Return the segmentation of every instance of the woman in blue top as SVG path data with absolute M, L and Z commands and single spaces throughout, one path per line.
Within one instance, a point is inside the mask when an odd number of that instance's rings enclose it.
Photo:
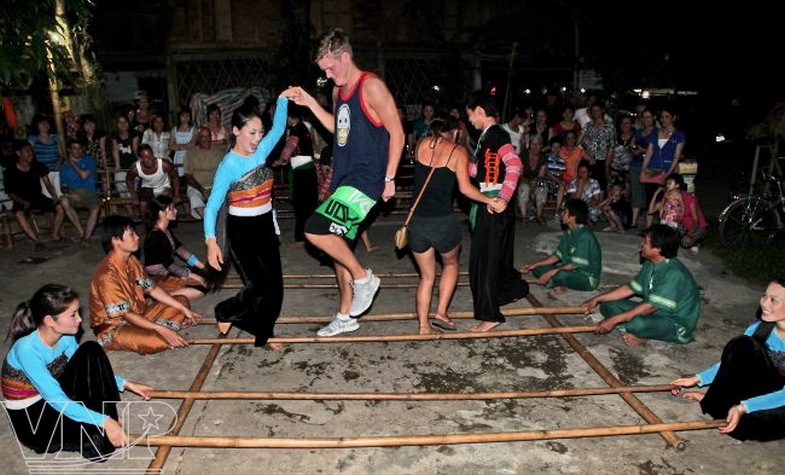
M 639 118 L 642 124 L 641 128 L 636 129 L 634 133 L 633 159 L 630 163 L 629 184 L 629 197 L 632 208 L 632 214 L 631 223 L 632 227 L 637 227 L 638 218 L 641 209 L 645 209 L 649 205 L 645 200 L 645 193 L 644 184 L 640 182 L 640 175 L 644 158 L 650 141 L 650 137 L 656 136 L 656 130 L 653 112 L 647 108 L 643 108 L 640 112 Z
M 79 451 L 83 457 L 93 460 L 104 460 L 118 447 L 128 445 L 129 440 L 118 419 L 116 402 L 120 400 L 119 392 L 127 389 L 148 400 L 151 387 L 129 381 L 114 375 L 111 365 L 103 349 L 94 340 L 78 345 L 74 336 L 78 331 L 82 320 L 79 309 L 78 294 L 68 287 L 58 284 L 46 284 L 37 291 L 29 301 L 20 303 L 13 318 L 8 337 L 15 341 L 4 361 L 2 368 L 2 390 L 8 415 L 18 441 L 38 453 L 65 451 Z
M 35 154 L 35 159 L 46 167 L 49 172 L 48 176 L 51 183 L 57 196 L 49 196 L 49 190 L 42 188 L 43 195 L 56 200 L 62 195 L 60 184 L 60 179 L 59 172 L 62 158 L 66 156 L 64 144 L 60 140 L 58 134 L 51 133 L 52 126 L 48 116 L 41 114 L 36 114 L 33 119 L 32 124 L 34 131 L 28 138 Z
M 215 314 L 219 331 L 225 334 L 233 325 L 256 336 L 255 346 L 264 346 L 272 335 L 283 301 L 283 279 L 278 239 L 275 228 L 272 203 L 274 177 L 271 169 L 266 166 L 266 159 L 283 134 L 286 126 L 288 103 L 287 99 L 292 93 L 287 90 L 279 95 L 272 129 L 263 137 L 263 128 L 259 112 L 251 105 L 244 105 L 235 110 L 232 117 L 232 136 L 234 144 L 217 168 L 211 193 L 204 214 L 204 228 L 208 262 L 212 268 L 220 271 L 224 263 L 223 236 L 225 228 L 226 243 L 235 267 L 245 286 L 237 295 L 216 305 Z M 219 211 L 225 203 L 228 217 L 219 219 Z M 270 344 L 271 348 L 282 349 L 281 344 Z
M 50 172 L 59 170 L 61 157 L 65 156 L 64 144 L 61 143 L 58 135 L 51 133 L 51 123 L 45 114 L 37 114 L 33 119 L 32 124 L 34 128 L 34 133 L 29 136 L 29 140 L 34 149 L 36 160 L 45 165 Z
M 688 392 L 682 396 L 700 403 L 703 413 L 707 413 L 716 419 L 725 419 L 728 424 L 719 431 L 739 440 L 750 440 L 767 441 L 785 438 L 785 276 L 771 281 L 760 299 L 759 319 L 750 325 L 741 336 L 733 338 L 725 347 L 720 362 L 694 376 L 675 379 L 671 384 L 682 387 L 710 385 L 706 393 Z M 672 391 L 678 395 L 679 388 Z
M 645 183 L 646 203 L 650 203 L 657 189 L 665 183 L 665 178 L 675 172 L 682 154 L 686 139 L 684 133 L 675 127 L 676 116 L 671 107 L 663 107 L 660 112 L 660 121 L 661 125 L 656 134 L 650 134 L 647 148 L 644 158 L 640 175 L 659 176 L 659 183 Z M 647 215 L 647 227 L 651 227 L 653 216 Z

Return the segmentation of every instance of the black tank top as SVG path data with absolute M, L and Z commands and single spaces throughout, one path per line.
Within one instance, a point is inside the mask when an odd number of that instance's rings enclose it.
M 452 148 L 447 162 L 444 166 L 435 168 L 432 176 L 415 210 L 414 214 L 421 217 L 440 217 L 448 215 L 452 212 L 453 194 L 457 181 L 455 172 L 448 168 L 453 152 L 457 145 Z M 425 165 L 418 161 L 415 161 L 414 180 L 414 198 L 416 199 L 431 169 L 428 165 Z

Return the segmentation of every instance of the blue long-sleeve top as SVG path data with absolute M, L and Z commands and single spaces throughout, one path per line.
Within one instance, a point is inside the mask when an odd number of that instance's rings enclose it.
M 75 337 L 70 335 L 61 336 L 55 347 L 50 347 L 41 339 L 38 330 L 21 338 L 15 342 L 6 357 L 6 362 L 14 369 L 22 371 L 43 399 L 56 410 L 74 421 L 101 426 L 108 416 L 86 408 L 83 404 L 73 401 L 65 394 L 57 380 L 50 372 L 47 366 L 63 355 L 70 360 L 78 347 Z M 119 390 L 123 392 L 125 379 L 115 375 L 115 381 Z M 39 398 L 31 398 L 33 403 Z
M 268 156 L 285 131 L 288 106 L 288 100 L 283 97 L 278 97 L 276 111 L 271 129 L 263 138 L 252 155 L 247 157 L 230 150 L 223 158 L 216 171 L 210 196 L 204 212 L 204 227 L 205 239 L 215 236 L 216 221 L 218 212 L 225 199 L 230 185 L 250 171 L 265 162 Z
M 766 394 L 754 397 L 740 402 L 747 408 L 747 412 L 752 412 L 765 410 L 785 406 L 785 388 Z M 718 362 L 711 367 L 697 374 L 699 381 L 698 386 L 701 387 L 712 383 L 722 363 Z M 765 343 L 768 349 L 777 352 L 785 352 L 785 342 L 781 339 L 776 330 L 771 332 Z M 748 336 L 752 336 L 760 322 L 756 321 L 745 330 L 744 334 Z

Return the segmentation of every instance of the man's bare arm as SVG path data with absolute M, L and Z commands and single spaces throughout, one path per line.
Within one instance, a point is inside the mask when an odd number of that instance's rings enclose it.
M 301 87 L 296 86 L 289 89 L 290 95 L 287 95 L 287 98 L 295 102 L 295 103 L 309 108 L 320 122 L 330 133 L 334 133 L 334 117 L 333 113 L 325 109 L 319 104 L 317 100 Z M 336 91 L 333 94 L 333 101 L 335 98 Z
M 386 175 L 394 177 L 397 171 L 405 139 L 401 122 L 393 97 L 382 80 L 373 76 L 363 83 L 363 96 L 366 102 L 387 131 L 389 135 L 388 157 Z M 395 184 L 389 181 L 385 186 L 383 197 L 385 201 L 395 195 Z

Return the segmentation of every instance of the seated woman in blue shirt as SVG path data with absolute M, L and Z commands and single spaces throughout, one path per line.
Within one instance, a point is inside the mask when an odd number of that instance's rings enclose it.
M 116 404 L 120 400 L 119 392 L 127 389 L 148 401 L 151 387 L 129 381 L 114 375 L 111 365 L 103 349 L 94 340 L 78 345 L 75 336 L 82 320 L 79 309 L 78 294 L 68 287 L 58 284 L 46 284 L 37 291 L 29 301 L 20 303 L 13 317 L 8 337 L 14 342 L 2 365 L 2 390 L 8 415 L 18 441 L 38 453 L 66 451 L 80 452 L 82 456 L 93 461 L 104 461 L 118 447 L 129 445 L 128 436 L 119 421 Z
M 759 319 L 748 326 L 743 335 L 733 338 L 725 347 L 720 362 L 694 376 L 675 379 L 671 384 L 682 387 L 710 385 L 706 392 L 686 392 L 682 397 L 699 402 L 703 411 L 716 419 L 725 419 L 728 423 L 719 431 L 739 440 L 750 440 L 767 441 L 785 438 L 785 276 L 771 281 L 760 299 Z M 674 389 L 673 393 L 678 394 L 681 389 Z

